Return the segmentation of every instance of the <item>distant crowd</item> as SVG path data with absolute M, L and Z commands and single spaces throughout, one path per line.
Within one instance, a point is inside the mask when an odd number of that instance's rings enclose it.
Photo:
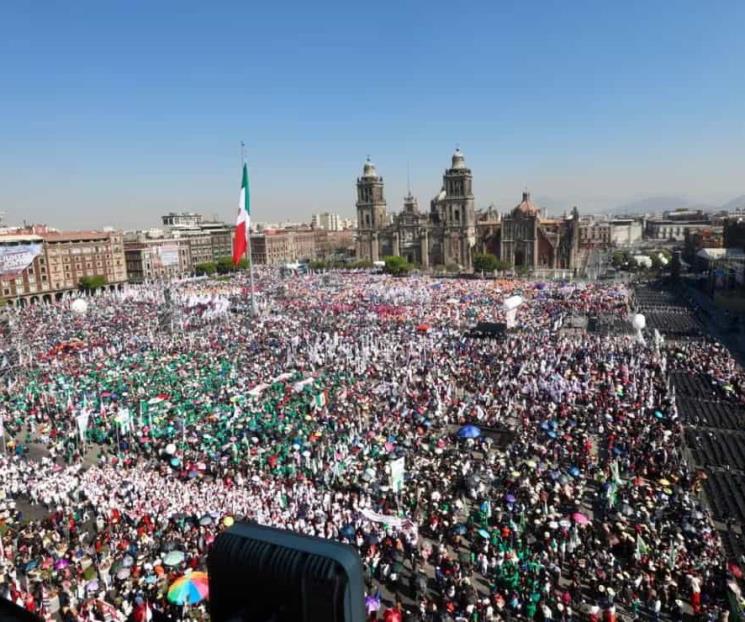
M 256 276 L 257 318 L 247 314 L 249 288 L 243 276 L 173 285 L 173 333 L 159 319 L 166 296 L 163 287 L 140 287 L 88 298 L 86 313 L 74 313 L 70 300 L 18 310 L 19 339 L 30 359 L 0 391 L 4 454 L 0 460 L 0 594 L 47 619 L 147 621 L 154 610 L 178 619 L 208 619 L 208 594 L 180 596 L 178 578 L 197 579 L 217 533 L 241 519 L 353 544 L 360 554 L 365 572 L 368 618 L 408 621 L 576 620 L 727 618 L 726 587 L 734 572 L 699 494 L 704 475 L 687 467 L 681 450 L 682 427 L 667 377 L 672 370 L 695 370 L 745 403 L 745 375 L 724 349 L 709 341 L 664 345 L 630 335 L 601 336 L 561 327 L 570 314 L 628 317 L 631 312 L 626 287 L 590 284 L 397 278 L 363 273 L 282 276 L 267 269 Z M 520 294 L 516 328 L 495 339 L 470 338 L 466 331 L 479 321 L 504 322 L 503 300 Z

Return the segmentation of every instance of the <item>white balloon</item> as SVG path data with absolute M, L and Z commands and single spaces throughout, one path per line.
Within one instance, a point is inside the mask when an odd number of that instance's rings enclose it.
M 632 321 L 632 326 L 637 330 L 643 330 L 646 326 L 646 317 L 642 314 L 634 314 Z
M 170 443 L 165 447 L 165 452 L 170 455 L 171 455 L 175 454 L 176 450 L 176 448 L 175 444 L 171 443 Z
M 79 298 L 74 300 L 71 304 L 71 310 L 77 314 L 83 315 L 87 312 L 88 308 L 88 303 L 83 299 Z

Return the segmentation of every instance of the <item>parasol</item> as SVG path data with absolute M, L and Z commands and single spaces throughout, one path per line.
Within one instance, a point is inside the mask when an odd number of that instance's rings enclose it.
M 572 514 L 572 518 L 577 524 L 582 525 L 589 524 L 590 520 L 585 514 L 578 512 L 576 512 Z
M 168 553 L 164 558 L 163 563 L 168 566 L 176 566 L 182 563 L 185 559 L 185 555 L 183 551 L 174 550 Z
M 478 438 L 481 434 L 481 430 L 476 426 L 468 424 L 462 427 L 458 430 L 457 436 L 460 438 Z
M 207 573 L 197 571 L 183 576 L 175 580 L 168 589 L 168 598 L 169 602 L 179 605 L 194 605 L 209 597 L 209 586 Z

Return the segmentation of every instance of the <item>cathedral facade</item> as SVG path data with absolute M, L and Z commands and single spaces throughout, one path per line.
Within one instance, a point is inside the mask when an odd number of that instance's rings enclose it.
M 521 203 L 502 218 L 493 208 L 477 213 L 472 187 L 472 172 L 465 164 L 463 153 L 458 148 L 452 156 L 451 167 L 444 172 L 442 189 L 430 203 L 429 213 L 420 211 L 417 200 L 410 193 L 405 197 L 402 212 L 389 214 L 384 196 L 384 182 L 369 159 L 365 162 L 362 176 L 357 179 L 357 222 L 356 253 L 359 260 L 378 261 L 387 256 L 400 256 L 424 269 L 456 265 L 469 272 L 473 266 L 473 254 L 481 252 L 490 252 L 516 268 L 535 269 L 573 269 L 578 266 L 579 216 L 575 208 L 571 216 L 557 219 L 543 217 L 526 192 Z
M 473 249 L 476 245 L 476 222 L 475 201 L 472 189 L 472 173 L 465 165 L 463 153 L 457 149 L 452 158 L 451 167 L 444 172 L 442 191 L 431 201 L 429 213 L 421 212 L 416 199 L 409 193 L 404 200 L 403 212 L 392 215 L 388 213 L 383 191 L 383 178 L 377 175 L 375 167 L 369 160 L 365 163 L 362 176 L 357 179 L 357 257 L 362 260 L 377 261 L 391 255 L 398 255 L 425 268 L 455 264 L 465 269 L 471 269 Z

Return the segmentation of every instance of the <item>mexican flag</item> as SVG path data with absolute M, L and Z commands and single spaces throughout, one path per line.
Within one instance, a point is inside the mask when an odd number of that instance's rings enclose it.
M 320 393 L 314 396 L 314 403 L 315 407 L 319 409 L 324 407 L 328 402 L 328 392 L 329 391 L 325 390 Z
M 239 207 L 233 244 L 233 252 L 232 259 L 234 265 L 237 265 L 246 252 L 248 244 L 248 240 L 250 220 L 250 206 L 249 187 L 247 165 L 244 163 L 243 167 L 242 180 L 239 203 Z

